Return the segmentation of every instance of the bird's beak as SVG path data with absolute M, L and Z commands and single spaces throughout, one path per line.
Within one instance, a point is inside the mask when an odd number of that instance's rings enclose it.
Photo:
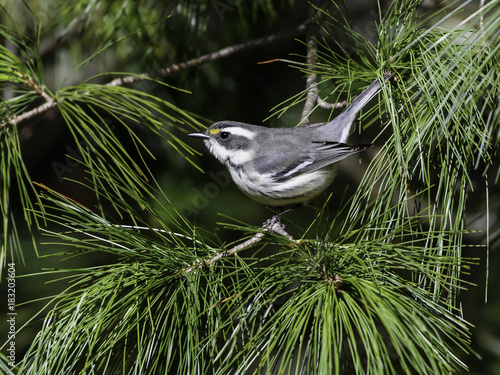
M 188 134 L 188 136 L 199 138 L 205 139 L 209 139 L 210 137 L 205 133 L 190 133 L 192 134 Z

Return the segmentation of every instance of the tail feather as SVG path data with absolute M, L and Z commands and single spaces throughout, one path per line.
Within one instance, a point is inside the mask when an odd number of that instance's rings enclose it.
M 356 116 L 359 111 L 379 92 L 381 88 L 380 83 L 377 78 L 373 83 L 368 86 L 362 93 L 353 100 L 349 106 L 343 113 L 350 116 Z M 394 74 L 390 72 L 384 74 L 384 82 L 388 81 Z
M 331 136 L 332 136 L 339 142 L 345 143 L 352 131 L 352 125 L 358 113 L 381 89 L 380 83 L 377 78 L 373 83 L 368 86 L 360 95 L 356 97 L 346 109 L 342 113 L 327 124 L 332 126 L 326 126 L 329 128 L 333 128 Z M 395 75 L 391 71 L 383 74 L 384 82 L 385 82 Z

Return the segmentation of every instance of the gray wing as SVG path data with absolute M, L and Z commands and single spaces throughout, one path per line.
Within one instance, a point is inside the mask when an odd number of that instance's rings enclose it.
M 277 153 L 271 158 L 257 158 L 254 165 L 258 173 L 271 173 L 271 177 L 277 182 L 282 182 L 298 175 L 319 169 L 343 159 L 350 155 L 364 150 L 373 145 L 366 145 L 350 146 L 346 144 L 337 142 L 316 142 L 311 142 L 313 148 L 308 152 L 304 152 L 298 153 L 297 150 Z

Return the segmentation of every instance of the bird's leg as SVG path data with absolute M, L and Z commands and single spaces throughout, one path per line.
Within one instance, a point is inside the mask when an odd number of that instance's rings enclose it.
M 299 208 L 303 206 L 303 203 L 298 203 L 281 212 L 276 216 L 278 216 L 280 217 L 289 213 L 293 211 L 298 208 Z
M 281 217 L 304 205 L 300 203 L 294 205 L 287 209 L 286 209 L 278 214 L 272 216 L 272 218 L 267 220 L 264 223 L 262 228 L 263 232 L 273 232 L 286 238 L 294 243 L 298 243 L 298 241 L 294 240 L 292 236 L 287 233 L 285 229 L 286 226 L 281 222 Z
M 267 220 L 264 223 L 262 228 L 263 232 L 273 232 L 286 238 L 293 242 L 297 243 L 298 241 L 294 240 L 292 236 L 288 234 L 285 230 L 285 225 L 281 221 L 281 217 L 285 215 L 302 206 L 304 204 L 300 203 L 294 205 L 283 211 L 278 214 L 272 216 L 272 218 Z
M 286 226 L 280 221 L 280 215 L 273 215 L 271 219 L 266 220 L 261 228 L 261 229 L 264 233 L 269 232 L 273 232 L 282 236 L 290 240 L 291 241 L 295 242 L 295 241 L 292 236 L 287 233 L 285 229 Z

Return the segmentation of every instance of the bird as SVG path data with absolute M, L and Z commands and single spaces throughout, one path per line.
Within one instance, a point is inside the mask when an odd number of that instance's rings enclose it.
M 381 89 L 380 81 L 376 79 L 360 95 L 356 97 L 346 109 L 331 121 L 290 128 L 272 128 L 233 121 L 221 121 L 214 123 L 204 132 L 187 134 L 190 136 L 202 139 L 211 154 L 226 166 L 237 187 L 248 197 L 264 205 L 276 207 L 299 206 L 308 202 L 327 188 L 333 181 L 335 174 L 335 163 L 349 156 L 363 151 L 372 146 L 371 144 L 348 145 L 346 141 L 354 129 L 353 124 L 359 112 Z M 388 72 L 383 75 L 383 82 L 388 81 L 394 73 Z

